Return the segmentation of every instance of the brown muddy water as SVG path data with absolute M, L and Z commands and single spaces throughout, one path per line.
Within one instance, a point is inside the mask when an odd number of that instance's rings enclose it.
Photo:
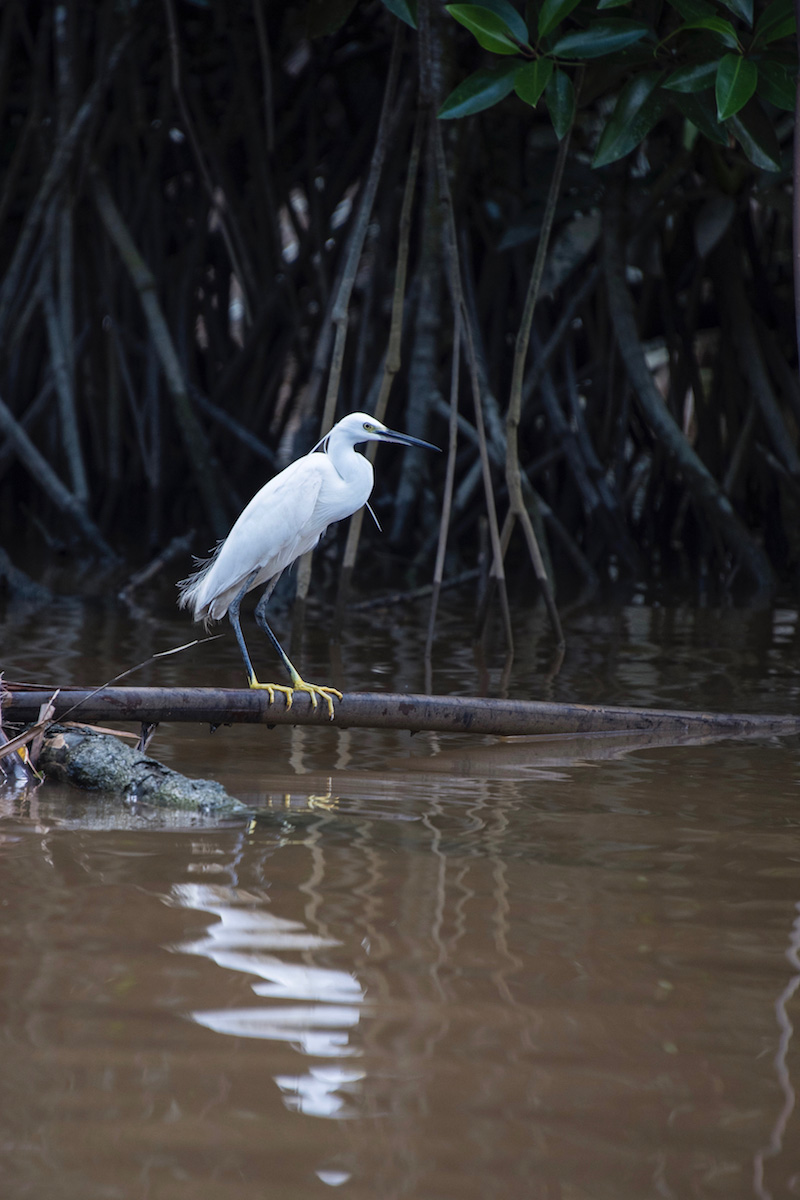
M 6 1200 L 314 1200 L 335 1194 L 355 1200 L 758 1198 L 800 1196 L 800 1118 L 794 1098 L 800 1055 L 794 1029 L 800 1017 L 800 762 L 795 738 L 632 749 L 616 742 L 513 741 L 355 731 L 170 726 L 159 729 L 151 752 L 180 771 L 216 778 L 254 810 L 253 818 L 220 822 L 127 809 L 117 796 L 92 796 L 54 786 L 4 801 L 0 821 L 1 970 L 0 1195 Z M 632 606 L 578 610 L 566 619 L 569 652 L 560 676 L 547 682 L 548 634 L 540 613 L 515 613 L 518 654 L 505 681 L 497 644 L 478 663 L 468 643 L 469 610 L 454 604 L 443 613 L 431 680 L 435 692 L 763 712 L 797 712 L 800 672 L 798 608 L 751 611 Z M 99 683 L 150 654 L 187 641 L 192 628 L 166 607 L 135 613 L 123 608 L 65 602 L 53 609 L 0 611 L 5 677 L 56 683 Z M 360 689 L 423 691 L 426 607 L 353 614 L 333 666 L 322 630 L 308 630 L 300 658 L 309 678 Z M 240 685 L 241 672 L 233 637 L 226 637 L 149 667 L 129 682 Z M 248 623 L 253 654 L 266 679 L 271 655 Z

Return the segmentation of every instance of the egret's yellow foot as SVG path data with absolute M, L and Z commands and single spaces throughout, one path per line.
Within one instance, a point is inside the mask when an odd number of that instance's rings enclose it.
M 335 688 L 310 684 L 306 683 L 296 672 L 292 678 L 292 686 L 260 683 L 253 674 L 249 679 L 249 687 L 256 689 L 268 690 L 270 703 L 274 703 L 274 696 L 275 692 L 283 693 L 286 697 L 286 704 L 287 710 L 291 709 L 294 691 L 308 692 L 313 709 L 317 707 L 317 696 L 321 697 L 327 704 L 329 717 L 333 720 L 334 714 L 333 696 L 342 700 L 343 694 Z
M 327 704 L 329 717 L 333 721 L 334 713 L 333 696 L 342 700 L 343 694 L 333 687 L 321 686 L 306 683 L 297 675 L 293 680 L 293 687 L 295 691 L 307 692 L 310 696 L 312 707 L 317 708 L 317 696 L 321 697 Z
M 268 690 L 270 703 L 274 703 L 275 697 L 275 692 L 280 692 L 286 696 L 286 704 L 287 710 L 290 709 L 292 704 L 293 688 L 286 685 L 281 685 L 260 683 L 254 675 L 249 677 L 248 684 L 251 689 Z

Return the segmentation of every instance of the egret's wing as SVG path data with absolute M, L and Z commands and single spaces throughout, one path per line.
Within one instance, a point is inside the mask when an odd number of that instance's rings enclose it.
M 315 545 L 325 526 L 315 522 L 315 511 L 323 480 L 323 456 L 310 455 L 297 460 L 265 485 L 247 506 L 233 527 L 230 538 L 238 531 L 238 540 L 252 548 L 252 564 L 272 567 L 270 577 L 284 569 L 309 548 Z
M 314 511 L 322 483 L 322 474 L 317 464 L 324 456 L 312 455 L 297 460 L 262 487 L 242 512 L 212 560 L 194 576 L 182 593 L 181 602 L 194 610 L 195 618 L 208 617 L 219 619 L 250 576 L 256 572 L 250 587 L 257 587 L 278 575 L 298 557 L 316 544 L 323 529 L 314 519 Z

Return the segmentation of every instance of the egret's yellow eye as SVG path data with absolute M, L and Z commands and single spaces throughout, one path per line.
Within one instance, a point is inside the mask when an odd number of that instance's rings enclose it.
M 363 429 L 368 432 L 374 432 L 375 428 L 372 424 L 368 422 L 363 422 Z

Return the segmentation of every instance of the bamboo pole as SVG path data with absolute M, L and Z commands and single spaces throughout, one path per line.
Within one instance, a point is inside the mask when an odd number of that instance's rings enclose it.
M 69 712 L 69 719 L 89 722 L 132 721 L 147 723 L 171 721 L 219 724 L 313 725 L 339 728 L 375 728 L 501 736 L 540 736 L 642 732 L 667 737 L 717 737 L 790 735 L 800 733 L 800 716 L 782 715 L 715 713 L 482 698 L 383 693 L 347 693 L 336 704 L 332 722 L 324 705 L 312 708 L 306 696 L 298 695 L 288 711 L 282 696 L 271 704 L 265 691 L 246 689 L 197 688 L 110 687 L 94 690 L 63 687 L 54 698 L 52 688 L 28 690 L 14 684 L 4 683 L 3 710 L 5 721 L 25 723 L 36 720 L 42 704 L 54 699 L 56 722 Z

